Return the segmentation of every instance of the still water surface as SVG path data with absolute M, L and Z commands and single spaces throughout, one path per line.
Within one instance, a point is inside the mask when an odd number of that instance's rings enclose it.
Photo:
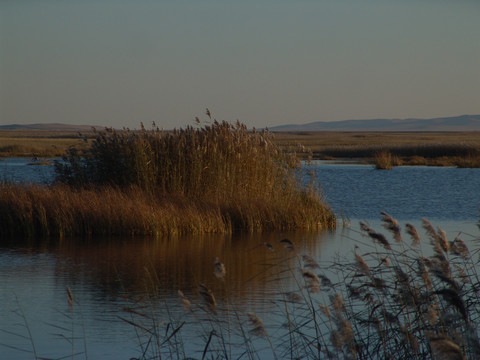
M 76 354 L 75 359 L 128 359 L 140 356 L 140 346 L 134 327 L 124 320 L 142 321 L 126 309 L 133 309 L 149 314 L 158 321 L 187 321 L 184 330 L 189 337 L 186 356 L 201 358 L 205 331 L 196 317 L 184 314 L 176 292 L 181 289 L 194 305 L 203 303 L 198 294 L 198 284 L 203 283 L 213 290 L 221 308 L 235 309 L 242 314 L 252 310 L 262 317 L 267 326 L 282 323 L 272 310 L 273 299 L 281 292 L 296 288 L 293 276 L 281 276 L 269 265 L 280 262 L 288 269 L 297 266 L 296 260 L 280 245 L 279 240 L 286 237 L 296 243 L 299 254 L 309 254 L 322 264 L 337 256 L 352 257 L 354 245 L 365 241 L 358 232 L 358 220 L 365 220 L 380 231 L 379 212 L 385 210 L 403 223 L 412 222 L 420 228 L 420 219 L 424 217 L 446 230 L 450 239 L 460 234 L 463 240 L 475 244 L 479 232 L 477 226 L 480 202 L 480 169 L 429 168 L 425 167 L 399 167 L 389 171 L 374 171 L 371 166 L 329 164 L 318 162 L 305 167 L 320 181 L 326 199 L 336 211 L 350 220 L 352 227 L 312 234 L 303 233 L 225 236 L 206 236 L 159 241 L 146 239 L 112 241 L 112 240 L 30 244 L 19 241 L 0 250 L 0 359 L 32 359 L 34 349 L 39 357 L 59 358 Z M 10 163 L 0 162 L 4 177 L 12 181 L 43 182 L 53 180 L 52 167 L 32 166 L 12 159 Z M 219 256 L 228 269 L 225 281 L 218 280 L 213 273 L 213 258 Z M 75 300 L 73 307 L 68 305 L 66 287 L 71 287 Z M 273 244 L 274 252 L 261 245 L 264 241 Z M 149 306 L 151 298 L 160 299 L 153 308 Z

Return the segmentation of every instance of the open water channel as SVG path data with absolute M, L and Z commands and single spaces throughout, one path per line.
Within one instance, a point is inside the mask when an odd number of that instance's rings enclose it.
M 169 339 L 170 347 L 183 352 L 180 356 L 200 358 L 210 332 L 208 319 L 216 316 L 200 308 L 199 284 L 204 284 L 215 293 L 220 309 L 229 310 L 230 317 L 222 320 L 227 328 L 229 319 L 238 317 L 247 330 L 249 326 L 245 313 L 253 312 L 262 317 L 267 329 L 276 329 L 285 319 L 278 318 L 275 311 L 275 297 L 299 287 L 293 276 L 279 276 L 270 265 L 280 261 L 292 268 L 296 266 L 296 257 L 290 255 L 278 240 L 287 238 L 296 244 L 298 254 L 308 254 L 322 265 L 336 257 L 352 258 L 354 246 L 366 241 L 359 232 L 358 221 L 365 221 L 381 232 L 380 212 L 385 211 L 404 224 L 410 222 L 417 226 L 422 236 L 421 219 L 426 218 L 447 232 L 449 240 L 459 236 L 472 246 L 479 246 L 480 169 L 467 169 L 424 167 L 397 167 L 389 171 L 378 171 L 369 166 L 316 162 L 304 166 L 306 172 L 312 172 L 319 182 L 326 200 L 349 226 L 343 227 L 341 219 L 337 230 L 314 233 L 275 233 L 258 235 L 204 236 L 159 241 L 150 239 L 74 241 L 29 244 L 20 239 L 9 246 L 0 246 L 0 359 L 68 358 L 83 359 L 120 359 L 141 358 L 142 349 L 152 350 L 148 333 L 130 323 L 142 324 L 145 328 L 156 325 L 162 335 L 181 325 L 184 336 L 181 348 L 172 345 L 174 337 Z M 7 159 L 0 162 L 0 179 L 6 181 L 47 183 L 53 179 L 53 168 L 49 166 L 30 166 L 25 159 Z M 218 280 L 213 273 L 213 261 L 217 255 L 225 265 L 227 271 L 225 280 Z M 177 291 L 182 290 L 192 303 L 195 312 L 185 313 Z M 256 350 L 266 348 L 265 353 L 270 355 L 268 342 L 260 341 Z M 232 344 L 227 352 L 231 352 L 233 358 L 241 356 Z M 75 298 L 73 304 L 68 303 L 67 286 Z M 261 244 L 272 243 L 274 252 Z M 176 357 L 173 352 L 163 357 Z

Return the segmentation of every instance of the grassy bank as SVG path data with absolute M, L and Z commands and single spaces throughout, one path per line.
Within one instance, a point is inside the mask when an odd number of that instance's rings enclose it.
M 5 157 L 25 157 L 29 158 L 38 157 L 60 157 L 66 154 L 67 149 L 73 146 L 80 147 L 85 147 L 84 137 L 91 138 L 94 134 L 90 132 L 85 133 L 80 136 L 78 132 L 66 131 L 52 131 L 40 130 L 36 131 L 28 130 L 0 130 L 0 158 Z
M 282 151 L 276 146 L 269 132 L 249 132 L 244 125 L 213 121 L 211 125 L 197 128 L 190 127 L 172 132 L 165 132 L 156 128 L 134 132 L 109 130 L 98 133 L 88 148 L 69 148 L 63 162 L 56 163 L 57 183 L 50 186 L 0 184 L 0 234 L 10 236 L 49 236 L 144 235 L 163 236 L 191 233 L 301 229 L 335 228 L 336 218 L 314 187 L 305 188 L 297 176 L 298 160 L 295 154 Z
M 297 132 L 295 133 L 276 133 L 277 143 L 281 146 L 292 146 L 296 144 L 301 144 L 310 150 L 310 153 L 303 153 L 304 157 L 311 156 L 315 159 L 354 159 L 360 162 L 375 164 L 376 155 L 382 153 L 389 153 L 396 158 L 397 165 L 412 165 L 474 167 L 480 167 L 480 132 Z
M 364 162 L 374 164 L 375 153 L 389 152 L 398 158 L 401 165 L 455 166 L 460 167 L 480 167 L 480 132 L 336 132 L 280 132 L 275 134 L 274 143 L 282 150 L 296 149 L 298 154 L 304 158 L 311 157 L 315 159 L 355 159 L 360 162 Z M 85 148 L 84 139 L 91 140 L 95 138 L 95 133 L 87 132 L 80 135 L 69 131 L 5 131 L 0 131 L 0 157 L 56 157 L 65 155 L 69 147 Z

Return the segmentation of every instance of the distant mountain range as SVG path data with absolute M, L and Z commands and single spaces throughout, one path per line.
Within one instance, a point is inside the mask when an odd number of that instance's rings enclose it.
M 104 127 L 88 125 L 76 125 L 57 123 L 39 123 L 37 124 L 18 124 L 4 125 L 0 125 L 0 130 L 33 130 L 56 131 L 90 131 L 94 127 L 98 129 L 103 129 Z
M 326 122 L 319 121 L 300 125 L 296 124 L 277 126 L 269 128 L 272 131 L 413 131 L 480 131 L 480 115 L 460 115 L 462 116 L 425 119 L 417 119 L 413 118 L 405 119 L 380 119 L 358 120 L 350 120 Z
M 425 119 L 410 118 L 408 119 L 382 119 L 352 120 L 334 121 L 328 122 L 322 121 L 303 124 L 294 124 L 270 127 L 270 131 L 377 131 L 428 131 L 480 131 L 480 115 L 460 115 L 462 116 Z M 94 127 L 101 130 L 105 126 L 89 125 L 76 125 L 57 123 L 39 123 L 37 124 L 22 124 L 0 125 L 0 130 L 34 130 L 57 131 L 89 131 Z

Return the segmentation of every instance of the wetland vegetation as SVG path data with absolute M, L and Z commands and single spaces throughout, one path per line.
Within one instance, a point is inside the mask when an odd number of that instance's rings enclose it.
M 478 293 L 478 251 L 471 251 L 460 237 L 449 241 L 442 229 L 436 228 L 427 220 L 423 220 L 423 227 L 431 245 L 430 249 L 421 246 L 420 231 L 407 222 L 403 231 L 397 220 L 383 212 L 383 225 L 392 236 L 382 234 L 364 223 L 360 224 L 365 241 L 360 240 L 355 248 L 353 259 L 342 257 L 320 264 L 308 254 L 299 254 L 293 243 L 286 239 L 278 244 L 286 246 L 283 255 L 272 255 L 265 266 L 280 278 L 290 278 L 297 290 L 285 292 L 279 289 L 277 297 L 272 301 L 271 312 L 277 314 L 280 321 L 277 325 L 265 326 L 260 316 L 252 312 L 238 311 L 230 306 L 227 300 L 217 301 L 212 290 L 201 284 L 195 297 L 189 297 L 179 290 L 179 301 L 186 311 L 184 316 L 165 322 L 162 327 L 151 314 L 131 308 L 125 310 L 130 324 L 136 328 L 143 358 L 159 359 L 164 357 L 183 358 L 190 356 L 192 349 L 182 335 L 192 316 L 202 319 L 202 334 L 193 353 L 202 358 L 240 358 L 301 359 L 388 359 L 392 358 L 411 359 L 472 359 L 477 357 L 480 351 L 478 328 L 480 304 Z M 224 265 L 217 260 L 212 269 L 222 284 L 227 288 Z M 157 300 L 152 296 L 150 308 L 154 308 Z
M 268 181 L 281 179 L 282 191 L 288 190 L 313 203 L 307 208 L 314 209 L 320 198 L 313 188 L 289 186 L 288 180 L 297 185 L 298 159 L 292 157 L 299 148 L 294 142 L 279 149 L 279 139 L 266 132 L 249 132 L 240 124 L 212 123 L 212 125 L 169 132 L 158 130 L 98 132 L 80 147 L 68 149 L 65 161 L 57 164 L 58 183 L 50 186 L 6 183 L 1 185 L 2 239 L 81 236 L 81 242 L 59 241 L 60 245 L 71 250 L 74 266 L 70 269 L 62 259 L 55 271 L 65 267 L 70 274 L 64 282 L 51 281 L 59 290 L 66 309 L 52 324 L 37 324 L 37 328 L 53 326 L 61 336 L 55 341 L 71 343 L 71 357 L 86 358 L 97 350 L 88 339 L 93 336 L 82 322 L 91 293 L 83 294 L 79 278 L 93 276 L 94 287 L 106 287 L 102 296 L 122 298 L 122 308 L 113 315 L 112 327 L 122 323 L 136 347 L 120 353 L 126 358 L 147 359 L 183 358 L 348 359 L 412 358 L 457 359 L 474 358 L 480 349 L 478 338 L 478 238 L 465 245 L 461 235 L 447 239 L 444 231 L 424 221 L 424 231 L 407 224 L 401 228 L 398 221 L 383 213 L 383 223 L 390 236 L 363 222 L 359 234 L 350 229 L 348 241 L 337 256 L 301 246 L 302 236 L 293 237 L 270 233 L 254 239 L 237 258 L 222 248 L 228 243 L 212 239 L 212 251 L 204 252 L 207 243 L 196 236 L 188 245 L 203 250 L 194 254 L 206 263 L 201 271 L 191 264 L 181 237 L 174 236 L 165 246 L 172 250 L 167 255 L 152 251 L 151 245 L 164 243 L 147 239 L 139 245 L 124 250 L 128 255 L 116 263 L 106 259 L 109 250 L 94 256 L 99 266 L 85 265 L 94 275 L 79 275 L 77 270 L 86 257 L 75 258 L 80 251 L 88 252 L 86 244 L 99 244 L 97 237 L 112 236 L 112 241 L 103 243 L 106 249 L 122 247 L 124 236 L 139 235 L 165 236 L 209 232 L 231 232 L 243 228 L 254 231 L 275 229 L 270 221 L 261 224 L 260 216 L 266 214 L 284 229 L 303 229 L 292 222 L 308 218 L 298 210 L 298 202 L 285 210 L 285 203 L 270 194 L 283 212 L 278 215 L 255 190 L 255 184 L 241 182 L 241 171 L 266 175 L 257 179 L 262 188 L 275 189 Z M 476 169 L 400 168 L 388 173 L 377 172 L 368 167 L 343 165 L 351 171 L 361 167 L 373 177 L 336 171 L 333 182 L 338 176 L 347 178 L 342 186 L 353 185 L 360 178 L 374 185 L 376 192 L 381 179 L 399 180 L 388 188 L 401 192 L 398 185 L 426 173 L 429 179 L 436 179 L 434 192 L 419 200 L 426 207 L 428 197 L 445 196 L 443 187 L 448 186 L 447 173 L 455 174 L 450 183 L 462 178 L 471 183 Z M 0 342 L 28 354 L 28 340 L 32 345 L 31 358 L 47 357 L 48 350 L 39 350 L 38 330 L 30 334 L 31 318 L 16 311 L 25 328 L 8 337 L 27 339 L 26 343 Z M 200 155 L 217 149 L 217 160 L 230 157 L 246 160 L 226 169 Z M 282 166 L 263 169 L 251 162 L 253 148 L 264 164 L 268 158 L 277 159 Z M 148 167 L 154 160 L 175 177 L 141 170 Z M 412 206 L 412 198 L 404 204 L 384 192 L 382 196 L 395 204 L 395 209 Z M 371 208 L 352 194 L 367 191 L 364 184 L 356 186 L 348 197 Z M 162 156 L 148 157 L 158 153 L 180 160 L 177 166 L 162 162 Z M 184 268 L 187 280 L 177 281 L 178 274 L 168 264 Z M 219 152 L 228 144 L 248 144 L 238 150 Z M 216 172 L 204 178 L 185 176 L 192 173 L 206 174 L 212 166 Z M 270 289 L 271 293 L 249 294 L 252 287 Z M 198 154 L 185 153 L 191 143 L 197 144 Z M 239 190 L 238 194 L 222 184 L 226 179 Z M 62 348 L 61 353 L 47 358 L 57 358 L 68 355 L 69 349 Z M 452 216 L 452 210 L 465 204 L 450 204 L 446 214 Z M 236 207 L 220 207 L 228 198 Z M 136 268 L 133 274 L 120 275 L 132 267 Z M 258 297 L 265 301 L 265 309 L 258 305 Z M 282 193 L 288 203 L 296 198 Z M 224 179 L 213 176 L 218 172 L 224 173 Z M 474 186 L 466 194 L 477 193 Z M 280 216 L 293 220 L 287 224 Z M 112 273 L 112 279 L 106 281 L 108 272 Z M 122 174 L 113 179 L 108 174 Z M 343 242 L 339 235 L 335 243 Z M 282 174 L 277 177 L 264 174 Z M 118 358 L 118 352 L 109 358 Z
M 448 166 L 476 168 L 480 167 L 480 132 L 363 132 L 281 132 L 275 134 L 277 143 L 281 146 L 291 146 L 295 144 L 301 144 L 310 151 L 304 152 L 302 156 L 326 160 L 352 160 L 363 163 L 377 164 L 378 154 L 383 154 L 383 161 L 387 154 L 391 154 L 390 166 L 408 165 L 413 166 Z
M 298 155 L 305 159 L 342 160 L 346 159 L 364 163 L 375 164 L 375 155 L 379 153 L 389 153 L 396 157 L 397 161 L 395 166 L 401 165 L 418 166 L 416 165 L 432 166 L 480 167 L 480 131 L 467 132 L 351 132 L 325 131 L 323 132 L 275 132 L 273 142 L 284 150 L 295 148 Z M 0 134 L 0 157 L 59 157 L 64 155 L 69 148 L 73 146 L 79 149 L 84 149 L 88 147 L 87 142 L 95 139 L 95 131 L 84 131 L 80 134 L 72 131 L 59 131 L 3 130 Z
M 424 219 L 420 229 L 409 223 L 402 225 L 387 213 L 382 213 L 382 223 L 386 233 L 373 228 L 365 222 L 360 223 L 360 230 L 351 240 L 352 251 L 319 261 L 314 255 L 294 241 L 272 238 L 249 249 L 248 264 L 231 261 L 230 255 L 206 261 L 205 271 L 196 274 L 196 285 L 192 286 L 187 282 L 175 282 L 178 291 L 176 301 L 166 300 L 160 280 L 163 266 L 157 267 L 147 261 L 152 254 L 148 247 L 143 262 L 137 259 L 139 276 L 129 284 L 142 291 L 132 292 L 117 319 L 130 327 L 137 346 L 135 357 L 125 356 L 134 359 L 315 359 L 476 359 L 480 350 L 478 329 L 480 309 L 478 263 L 478 244 L 470 248 L 460 234 L 451 240 L 447 238 L 445 231 Z M 238 301 L 238 277 L 249 286 L 270 286 L 274 291 L 267 301 L 267 309 L 255 308 L 246 300 Z M 88 358 L 88 340 L 69 331 L 68 324 L 55 328 L 63 341 L 72 341 L 72 356 Z M 63 297 L 69 308 L 68 316 L 79 318 L 82 303 L 68 286 Z M 244 267 L 256 267 L 253 284 L 251 273 L 243 274 Z M 35 338 L 30 338 L 35 358 L 40 358 L 35 349 Z M 167 262 L 176 263 L 176 257 L 170 257 Z M 182 268 L 190 266 L 180 258 Z M 104 277 L 105 269 L 96 270 Z M 28 330 L 28 318 L 23 318 L 25 325 Z M 127 285 L 115 283 L 117 289 Z M 176 248 L 175 252 L 182 253 L 184 249 Z M 164 263 L 157 257 L 154 262 Z
M 68 148 L 62 161 L 56 162 L 57 181 L 49 186 L 4 183 L 0 187 L 0 232 L 3 236 L 52 237 L 78 236 L 141 235 L 165 236 L 190 233 L 308 229 L 335 228 L 336 218 L 314 185 L 306 188 L 298 177 L 299 160 L 295 153 L 282 150 L 274 143 L 272 135 L 268 131 L 250 132 L 242 123 L 232 124 L 213 120 L 210 125 L 167 132 L 154 127 L 150 130 L 133 131 L 108 129 L 95 133 L 86 146 Z

